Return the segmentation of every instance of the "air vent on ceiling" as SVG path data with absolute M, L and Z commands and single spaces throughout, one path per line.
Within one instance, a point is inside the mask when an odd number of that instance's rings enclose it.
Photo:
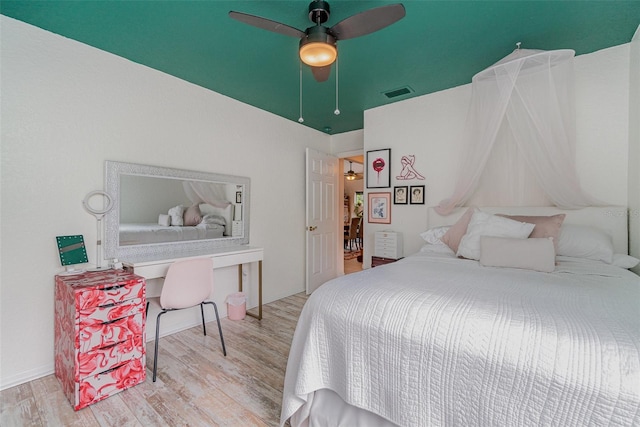
M 413 91 L 409 86 L 405 86 L 403 87 L 383 92 L 384 95 L 389 99 L 405 95 L 413 92 Z

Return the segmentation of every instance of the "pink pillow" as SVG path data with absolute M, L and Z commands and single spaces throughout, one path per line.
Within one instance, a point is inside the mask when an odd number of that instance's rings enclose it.
M 184 226 L 194 226 L 199 224 L 202 220 L 201 212 L 199 206 L 196 204 L 186 209 L 184 216 Z
M 552 237 L 555 251 L 557 252 L 558 242 L 561 226 L 567 214 L 558 214 L 551 216 L 514 216 L 512 215 L 496 214 L 516 221 L 530 223 L 536 225 L 529 238 L 545 238 Z
M 477 209 L 474 207 L 470 207 L 456 223 L 452 226 L 449 229 L 442 237 L 440 240 L 452 249 L 456 253 L 458 252 L 458 248 L 462 237 L 466 234 L 467 228 L 471 219 L 473 215 Z

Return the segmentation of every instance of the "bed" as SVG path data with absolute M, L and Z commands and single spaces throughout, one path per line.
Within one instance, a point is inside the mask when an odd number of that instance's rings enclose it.
M 562 211 L 552 208 L 481 208 L 485 211 L 533 215 L 566 214 L 561 231 L 595 224 L 610 237 L 611 251 L 619 255 L 614 263 L 584 257 L 556 256 L 553 272 L 481 265 L 481 261 L 459 258 L 447 245 L 426 243 L 421 251 L 396 262 L 335 279 L 318 288 L 309 298 L 301 314 L 290 351 L 283 395 L 281 426 L 290 418 L 291 426 L 493 426 L 537 426 L 640 425 L 640 278 L 623 267 L 627 251 L 627 209 L 616 207 Z M 451 225 L 463 216 L 463 210 L 442 218 L 429 209 L 429 230 Z
M 200 204 L 195 215 L 194 225 L 172 225 L 172 213 L 181 218 L 188 214 L 180 205 L 169 210 L 167 214 L 159 214 L 159 220 L 155 223 L 121 223 L 119 227 L 119 245 L 135 245 L 187 241 L 219 238 L 230 235 L 233 213 L 233 204 L 223 209 L 206 204 Z M 180 213 L 175 213 L 171 210 L 180 208 Z M 180 224 L 184 223 L 184 220 Z

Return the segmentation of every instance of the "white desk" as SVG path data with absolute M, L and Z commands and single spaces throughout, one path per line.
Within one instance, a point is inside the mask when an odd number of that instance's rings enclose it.
M 262 318 L 262 264 L 264 252 L 263 248 L 247 246 L 235 246 L 233 247 L 225 247 L 215 251 L 195 252 L 189 252 L 180 257 L 172 258 L 155 258 L 151 257 L 123 260 L 122 261 L 126 269 L 134 273 L 147 279 L 161 278 L 166 276 L 166 272 L 171 264 L 176 261 L 196 258 L 209 257 L 213 259 L 213 267 L 214 269 L 238 265 L 238 287 L 239 291 L 243 291 L 243 284 L 242 265 L 249 263 L 258 262 L 258 315 L 248 312 L 246 314 L 261 320 Z

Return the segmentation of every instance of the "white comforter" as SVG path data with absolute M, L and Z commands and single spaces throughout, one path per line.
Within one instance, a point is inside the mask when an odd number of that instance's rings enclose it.
M 603 264 L 562 261 L 553 274 L 502 268 L 481 267 L 477 261 L 456 259 L 445 255 L 417 254 L 394 263 L 335 279 L 314 292 L 303 309 L 294 337 L 287 368 L 282 411 L 282 423 L 297 411 L 308 411 L 310 405 L 302 406 L 320 389 L 332 389 L 349 404 L 375 413 L 400 426 L 573 426 L 640 425 L 640 278 L 629 271 Z
M 219 238 L 223 236 L 225 229 L 224 225 L 214 224 L 200 224 L 196 226 L 162 226 L 155 224 L 120 224 L 119 233 L 119 245 L 131 245 L 160 243 L 195 240 Z

